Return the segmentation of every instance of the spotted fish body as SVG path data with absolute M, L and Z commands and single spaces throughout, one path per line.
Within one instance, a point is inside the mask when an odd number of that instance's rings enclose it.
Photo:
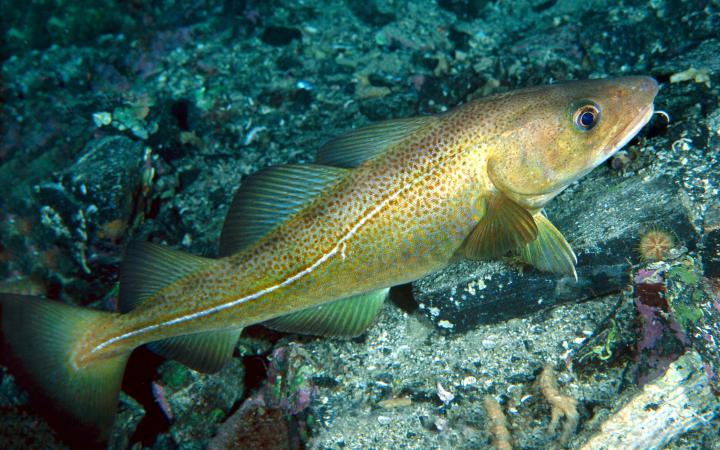
M 262 322 L 278 329 L 329 335 L 355 335 L 371 322 L 388 287 L 411 281 L 443 267 L 457 256 L 488 258 L 511 254 L 543 270 L 574 275 L 574 254 L 565 240 L 541 212 L 544 205 L 573 182 L 609 157 L 639 131 L 652 115 L 657 83 L 645 76 L 552 85 L 516 91 L 474 101 L 440 116 L 390 121 L 355 130 L 321 148 L 315 165 L 283 167 L 262 172 L 240 189 L 226 221 L 219 259 L 200 258 L 148 244 L 131 244 L 121 272 L 121 314 L 94 312 L 19 296 L 0 296 L 4 336 L 30 373 L 44 366 L 34 361 L 43 356 L 22 356 L 28 345 L 43 349 L 44 341 L 31 331 L 36 327 L 52 328 L 65 344 L 61 355 L 48 355 L 64 365 L 68 380 L 62 389 L 47 389 L 61 408 L 89 426 L 102 429 L 111 423 L 119 382 L 129 352 L 143 343 L 159 353 L 200 369 L 216 370 L 228 359 L 242 327 Z M 93 385 L 95 396 L 76 394 Z M 11 323 L 24 320 L 30 325 L 20 330 Z M 38 384 L 50 383 L 37 373 Z
M 246 250 L 211 263 L 206 270 L 187 277 L 159 294 L 168 299 L 163 315 L 154 316 L 161 306 L 155 305 L 147 310 L 154 315 L 146 321 L 149 325 L 182 316 L 197 314 L 214 307 L 220 310 L 216 313 L 183 322 L 181 334 L 215 328 L 242 327 L 310 306 L 410 281 L 446 265 L 477 222 L 477 195 L 492 188 L 489 179 L 481 176 L 482 170 L 462 171 L 458 167 L 482 167 L 485 163 L 482 152 L 461 152 L 462 148 L 472 144 L 473 130 L 461 126 L 472 112 L 466 110 L 445 117 L 419 135 L 399 144 L 397 148 L 363 166 L 348 172 L 344 179 L 305 209 Z M 183 303 L 187 311 L 179 314 L 177 299 L 189 290 L 194 296 Z M 155 340 L 163 336 L 163 330 L 137 340 Z M 128 315 L 128 328 L 137 328 L 137 323 Z M 112 331 L 116 335 L 120 329 L 115 322 Z M 222 306 L 238 302 L 227 309 Z M 268 293 L 254 297 L 259 291 Z

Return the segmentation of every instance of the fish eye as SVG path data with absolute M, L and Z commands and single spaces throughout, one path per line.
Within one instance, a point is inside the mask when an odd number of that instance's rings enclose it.
M 586 131 L 594 127 L 600 119 L 600 110 L 598 106 L 592 103 L 588 103 L 581 106 L 576 109 L 573 115 L 573 119 L 576 127 L 581 130 Z

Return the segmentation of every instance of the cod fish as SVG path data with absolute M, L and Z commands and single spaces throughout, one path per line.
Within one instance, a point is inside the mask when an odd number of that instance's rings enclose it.
M 119 312 L 96 311 L 29 296 L 0 294 L 1 325 L 4 342 L 21 370 L 62 413 L 70 415 L 77 424 L 104 436 L 113 423 L 122 376 L 130 353 L 141 345 L 199 371 L 211 372 L 220 369 L 230 357 L 242 328 L 259 322 L 278 330 L 329 336 L 352 336 L 362 333 L 376 317 L 391 286 L 406 283 L 444 267 L 456 257 L 493 258 L 511 255 L 541 270 L 575 277 L 576 258 L 568 242 L 543 213 L 543 207 L 566 187 L 606 160 L 625 144 L 651 119 L 658 87 L 654 79 L 642 76 L 561 83 L 513 91 L 473 101 L 441 115 L 390 120 L 355 129 L 319 148 L 315 164 L 279 166 L 261 170 L 242 183 L 231 206 L 221 234 L 219 258 L 199 257 L 150 243 L 130 243 L 120 270 Z

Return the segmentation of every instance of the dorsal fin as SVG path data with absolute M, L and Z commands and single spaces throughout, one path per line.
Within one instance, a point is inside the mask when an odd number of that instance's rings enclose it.
M 481 210 L 483 211 L 482 218 L 464 242 L 463 247 L 464 255 L 470 259 L 497 258 L 504 255 L 510 251 L 522 248 L 537 237 L 538 229 L 532 215 L 522 207 L 501 193 L 497 193 L 488 198 L 484 198 L 480 200 L 483 204 Z
M 120 311 L 124 313 L 133 309 L 154 293 L 186 275 L 212 264 L 212 260 L 175 250 L 156 244 L 140 241 L 131 241 L 127 247 L 120 271 L 119 306 Z
M 354 168 L 384 152 L 394 145 L 438 121 L 436 116 L 432 116 L 388 120 L 368 125 L 349 132 L 328 142 L 317 152 L 316 163 L 345 168 Z
M 262 323 L 270 328 L 286 332 L 342 337 L 352 337 L 361 334 L 372 322 L 381 308 L 390 288 L 385 288 L 379 290 L 357 295 L 339 300 L 329 304 L 322 305 L 279 317 Z
M 227 214 L 221 235 L 219 252 L 220 256 L 226 256 L 236 252 L 253 243 L 291 215 L 304 207 L 320 193 L 339 182 L 349 172 L 344 169 L 329 166 L 292 164 L 263 169 L 247 178 L 237 192 Z
M 521 259 L 540 270 L 567 275 L 577 279 L 575 267 L 577 259 L 570 245 L 563 236 L 543 214 L 539 213 L 533 216 L 538 228 L 538 234 L 537 238 L 521 248 L 519 254 Z

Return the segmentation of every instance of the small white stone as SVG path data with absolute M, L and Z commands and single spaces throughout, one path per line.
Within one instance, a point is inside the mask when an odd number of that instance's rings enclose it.
M 97 128 L 104 126 L 110 125 L 112 122 L 112 114 L 109 112 L 97 112 L 92 115 L 93 120 Z
M 450 392 L 444 389 L 442 385 L 438 382 L 436 388 L 437 386 L 437 394 L 439 398 L 444 404 L 448 404 L 449 403 L 454 399 L 454 395 Z
M 434 423 L 438 431 L 442 431 L 447 427 L 448 423 L 448 421 L 446 419 L 442 418 L 437 418 Z
M 391 418 L 387 416 L 382 416 L 382 415 L 377 417 L 378 422 L 382 425 L 386 425 L 390 423 L 391 422 Z

